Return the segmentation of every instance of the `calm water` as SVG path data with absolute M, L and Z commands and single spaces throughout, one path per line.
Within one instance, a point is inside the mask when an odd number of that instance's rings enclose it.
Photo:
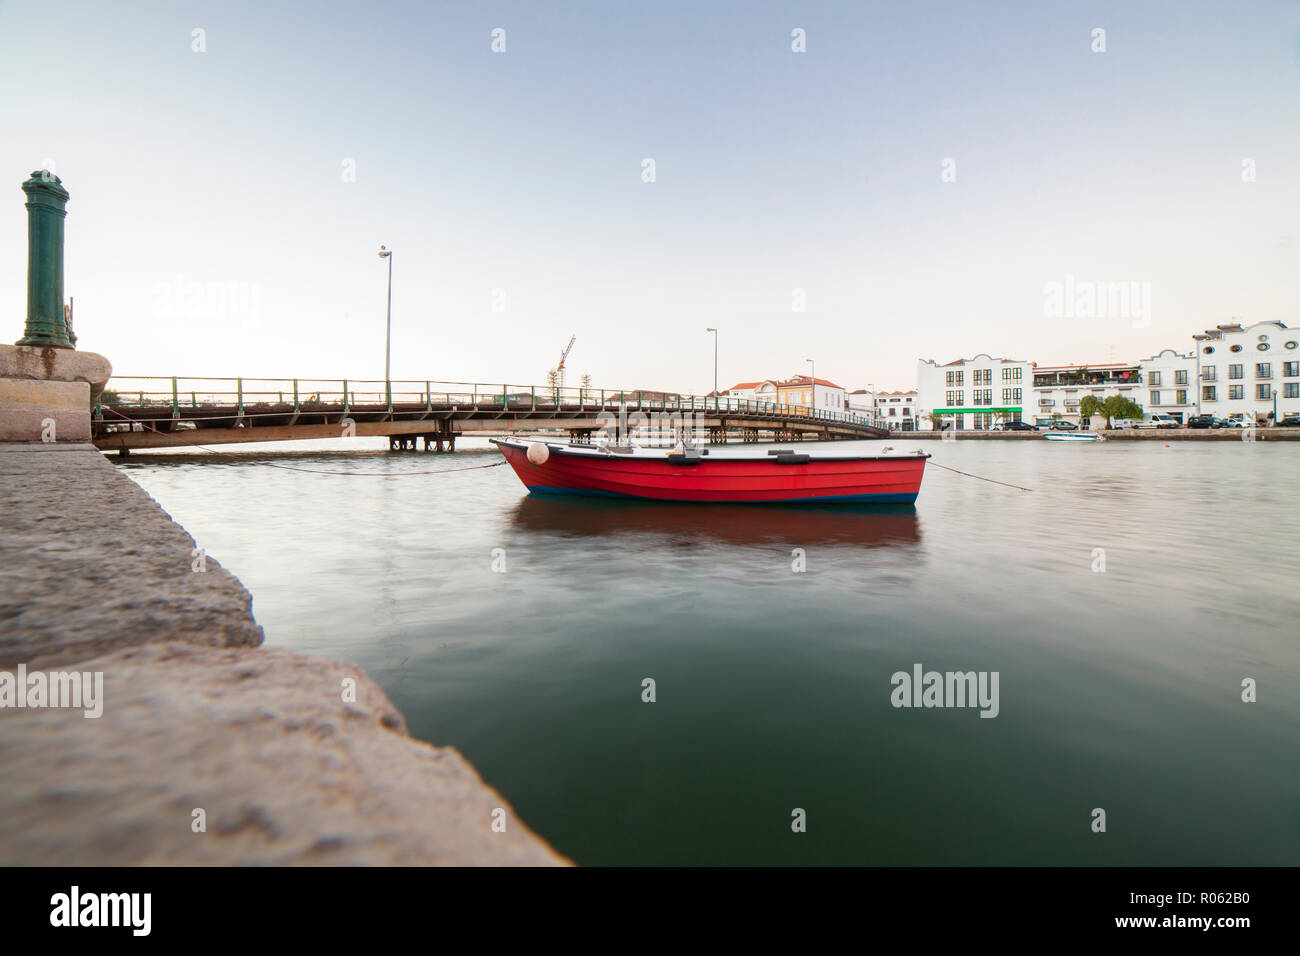
M 493 462 L 498 453 L 483 446 L 445 455 L 361 451 L 242 455 L 239 461 L 140 455 L 119 465 L 249 587 L 269 644 L 356 661 L 387 690 L 417 737 L 459 748 L 535 829 L 579 863 L 1168 864 L 1300 864 L 1300 642 L 1296 482 L 1300 444 L 927 442 L 938 463 L 1031 487 L 1029 494 L 929 468 L 916 507 L 853 510 L 700 506 L 530 498 L 508 467 L 394 479 L 306 474 L 259 466 L 260 461 L 339 471 L 411 473 Z M 890 676 L 919 664 L 938 671 L 999 671 L 999 717 L 982 720 L 973 709 L 894 709 Z M 1244 677 L 1258 680 L 1258 703 L 1240 701 Z M 1090 831 L 1094 807 L 1106 809 L 1107 833 Z M 807 811 L 807 833 L 791 832 L 793 809 Z M 641 701 L 644 677 L 656 680 L 656 703 Z M 794 548 L 806 553 L 806 573 L 792 571 Z M 505 573 L 492 571 L 495 548 L 504 549 Z

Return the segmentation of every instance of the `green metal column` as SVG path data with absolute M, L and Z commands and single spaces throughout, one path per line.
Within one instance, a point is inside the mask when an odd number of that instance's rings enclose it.
M 28 299 L 24 337 L 15 344 L 31 346 L 75 347 L 75 337 L 67 326 L 64 309 L 64 222 L 69 194 L 57 176 L 46 170 L 37 170 L 20 187 L 27 196 L 28 224 Z

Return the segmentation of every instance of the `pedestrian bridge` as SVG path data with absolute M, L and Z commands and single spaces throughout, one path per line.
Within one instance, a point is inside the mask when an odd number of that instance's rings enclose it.
M 603 430 L 613 438 L 619 429 L 643 442 L 675 441 L 685 433 L 709 443 L 883 438 L 889 433 L 863 416 L 795 405 L 639 390 L 618 390 L 460 382 L 151 377 L 113 377 L 92 412 L 93 442 L 101 449 L 126 454 L 135 449 L 368 436 L 389 437 L 390 448 L 453 450 L 457 436 L 496 437 L 533 434 L 587 441 Z

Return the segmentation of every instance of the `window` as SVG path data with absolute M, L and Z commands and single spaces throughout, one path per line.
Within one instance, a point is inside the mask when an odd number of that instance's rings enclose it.
M 1187 390 L 1176 390 L 1176 405 L 1184 405 L 1188 404 L 1187 395 Z
M 1004 404 L 1019 404 L 1022 399 L 1022 390 L 1019 388 L 1002 388 L 1002 400 Z
M 1244 385 L 1229 385 L 1229 400 L 1240 400 L 1244 399 Z
M 1053 399 L 1040 397 L 1039 402 L 1039 407 L 1051 407 L 1055 404 Z
M 1159 387 L 1161 384 L 1161 371 L 1151 371 L 1149 375 L 1148 385 L 1155 387 Z
M 983 405 L 987 406 L 992 405 L 992 389 L 975 389 L 972 404 L 978 406 Z
M 1256 385 L 1256 399 L 1261 400 L 1269 400 L 1272 396 L 1272 390 L 1270 385 L 1266 383 L 1262 383 Z
M 1228 379 L 1242 379 L 1244 376 L 1244 366 L 1241 364 L 1230 364 L 1228 367 Z
M 963 403 L 964 399 L 962 391 L 947 391 L 945 403 L 947 407 L 960 407 Z
M 1215 386 L 1202 386 L 1202 399 L 1205 401 L 1216 401 L 1216 390 Z
M 1271 378 L 1271 363 L 1257 363 L 1255 367 L 1255 377 L 1258 378 L 1267 379 Z
M 1175 370 L 1175 385 L 1188 385 L 1188 375 L 1187 370 L 1182 369 L 1180 370 Z
M 1287 362 L 1283 364 L 1283 377 L 1296 377 L 1300 376 L 1300 362 Z
M 1012 369 L 1011 367 L 1003 367 L 1001 370 L 1001 378 L 1004 383 L 1010 382 Z
M 1300 382 L 1284 383 L 1284 392 L 1283 397 L 1288 398 L 1300 398 Z
M 1151 391 L 1149 394 L 1149 400 L 1151 405 L 1157 406 L 1161 404 L 1161 393 L 1158 391 Z
M 1216 380 L 1216 367 L 1212 366 L 1207 366 L 1202 369 L 1201 381 L 1212 382 Z
M 949 386 L 959 386 L 964 384 L 964 371 L 950 371 L 946 373 L 946 384 Z

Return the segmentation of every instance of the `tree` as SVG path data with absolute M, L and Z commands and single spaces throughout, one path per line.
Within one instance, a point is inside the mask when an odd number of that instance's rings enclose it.
M 936 413 L 929 413 L 926 417 L 931 423 L 933 430 L 942 430 L 944 423 L 944 417 Z
M 553 368 L 547 371 L 546 382 L 555 402 L 559 403 L 559 389 L 558 385 L 559 379 L 559 374 L 557 369 Z
M 1096 396 L 1091 394 L 1085 396 L 1081 399 L 1079 411 L 1081 418 L 1090 419 L 1095 416 L 1103 414 L 1103 401 Z
M 1107 427 L 1109 428 L 1113 419 L 1118 418 L 1128 418 L 1141 420 L 1144 413 L 1142 407 L 1125 396 L 1117 394 L 1108 396 L 1101 404 L 1099 411 L 1107 418 Z

